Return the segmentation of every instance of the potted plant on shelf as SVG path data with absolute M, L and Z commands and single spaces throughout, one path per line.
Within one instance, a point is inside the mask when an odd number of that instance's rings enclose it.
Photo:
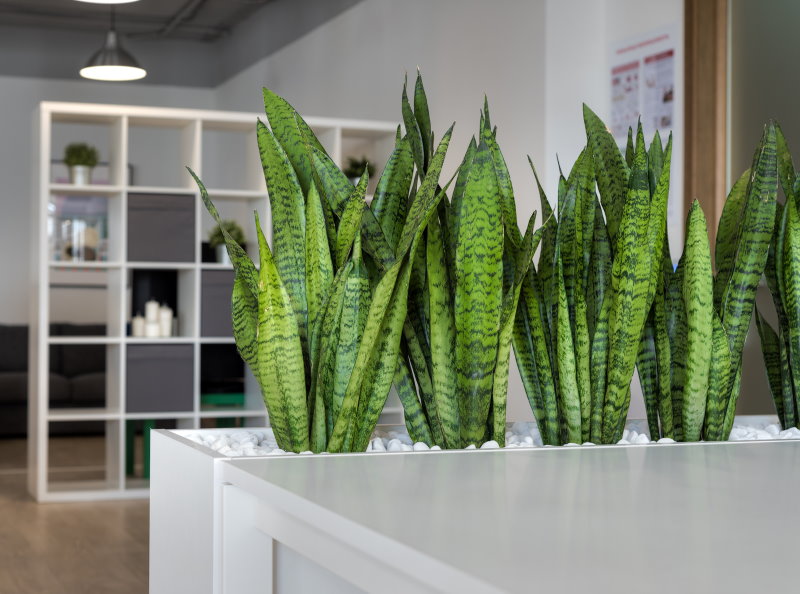
M 343 173 L 347 176 L 354 185 L 356 185 L 366 169 L 369 178 L 373 177 L 375 173 L 375 168 L 373 164 L 369 163 L 366 156 L 362 156 L 361 158 L 349 157 L 347 159 L 347 166 L 343 169 Z
M 70 183 L 77 185 L 87 185 L 91 183 L 91 175 L 92 169 L 98 164 L 98 153 L 96 148 L 85 143 L 72 143 L 66 146 L 64 154 L 64 163 L 69 167 L 69 173 Z
M 222 228 L 241 246 L 245 247 L 245 238 L 243 228 L 234 220 L 223 220 L 209 232 L 209 247 L 216 252 L 216 262 L 224 264 L 231 264 L 225 244 L 225 239 Z

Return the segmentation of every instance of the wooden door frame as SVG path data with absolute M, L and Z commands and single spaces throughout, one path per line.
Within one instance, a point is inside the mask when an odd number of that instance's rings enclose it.
M 728 0 L 684 0 L 685 97 L 684 164 L 684 199 L 687 212 L 694 199 L 698 200 L 703 208 L 708 222 L 711 245 L 715 243 L 716 229 L 727 193 L 727 100 Z

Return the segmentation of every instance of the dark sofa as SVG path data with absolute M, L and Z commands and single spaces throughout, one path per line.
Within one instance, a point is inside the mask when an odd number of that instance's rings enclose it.
M 102 345 L 51 345 L 49 367 L 49 396 L 51 408 L 88 408 L 105 407 L 106 377 L 106 347 Z M 27 433 L 28 389 L 28 325 L 4 325 L 0 324 L 0 437 L 22 436 Z M 105 326 L 59 323 L 53 323 L 50 332 L 52 336 L 105 336 Z M 51 434 L 87 433 L 99 430 L 95 422 L 51 422 Z

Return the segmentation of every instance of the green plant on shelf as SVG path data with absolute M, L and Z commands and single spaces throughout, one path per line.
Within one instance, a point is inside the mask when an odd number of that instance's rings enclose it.
M 246 241 L 244 232 L 241 226 L 235 220 L 229 219 L 224 220 L 220 220 L 214 228 L 209 231 L 209 246 L 213 249 L 226 243 L 225 232 L 239 245 L 243 245 Z
M 368 177 L 371 178 L 375 175 L 375 166 L 369 162 L 366 156 L 362 157 L 363 158 L 348 157 L 346 167 L 342 170 L 345 176 L 351 179 L 359 179 L 366 170 L 368 173 Z
M 98 152 L 96 148 L 85 143 L 71 143 L 65 147 L 64 156 L 63 160 L 66 165 L 70 167 L 77 166 L 85 166 L 91 168 L 95 167 L 98 162 Z

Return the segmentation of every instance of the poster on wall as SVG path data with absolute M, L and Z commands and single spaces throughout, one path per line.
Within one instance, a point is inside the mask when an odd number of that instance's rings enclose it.
M 675 114 L 675 67 L 676 39 L 673 27 L 616 44 L 612 48 L 610 75 L 611 101 L 611 125 L 612 133 L 620 146 L 625 146 L 628 128 L 635 128 L 640 117 L 645 135 L 648 139 L 658 130 L 664 138 L 674 128 Z
M 677 131 L 673 138 L 673 146 L 670 195 L 668 205 L 667 220 L 669 241 L 675 264 L 681 252 L 685 212 L 681 191 L 683 177 L 682 156 L 682 133 L 683 109 L 680 103 L 682 95 L 682 70 L 680 49 L 682 44 L 681 29 L 675 24 L 609 46 L 609 65 L 611 108 L 609 126 L 618 145 L 624 152 L 629 127 L 635 131 L 640 117 L 647 144 L 658 130 L 665 145 L 670 132 Z

